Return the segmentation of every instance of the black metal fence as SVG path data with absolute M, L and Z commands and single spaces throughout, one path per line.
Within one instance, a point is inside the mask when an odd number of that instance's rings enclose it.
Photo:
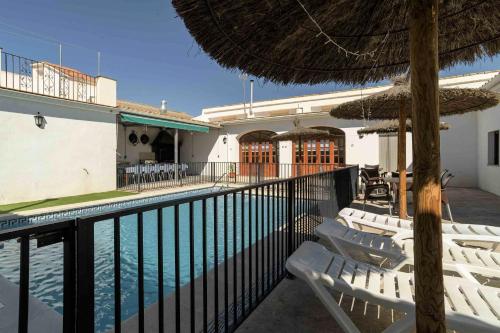
M 271 163 L 215 162 L 183 162 L 179 164 L 171 163 L 137 164 L 117 167 L 117 188 L 140 192 L 145 190 L 158 189 L 187 185 L 207 183 L 213 185 L 234 184 L 255 184 L 271 180 L 284 179 L 297 176 L 331 171 L 339 167 L 333 164 L 295 164 Z
M 69 100 L 90 103 L 96 103 L 97 92 L 96 91 L 96 78 L 73 69 L 42 61 L 37 61 L 5 52 L 0 49 L 0 87 L 19 91 L 48 96 Z
M 358 166 L 280 180 L 275 180 L 228 190 L 111 212 L 74 220 L 0 231 L 0 241 L 20 239 L 19 332 L 27 332 L 30 267 L 30 242 L 37 242 L 38 246 L 64 241 L 63 316 L 63 332 L 93 332 L 114 327 L 114 332 L 121 332 L 123 327 L 137 327 L 139 332 L 151 331 L 160 332 L 234 331 L 285 276 L 285 262 L 288 257 L 303 241 L 314 239 L 314 228 L 327 216 L 335 216 L 339 210 L 349 204 L 356 194 Z M 112 295 L 105 304 L 98 304 L 97 296 L 101 296 L 103 286 L 112 286 Z M 133 302 L 137 313 L 124 319 L 125 308 Z M 102 272 L 104 267 L 108 270 L 107 280 L 96 282 L 97 271 Z M 109 261 L 103 256 L 99 249 L 110 249 Z M 101 226 L 109 224 L 109 233 L 101 232 Z M 108 326 L 102 326 L 96 317 L 108 321 Z M 133 251 L 132 258 L 125 254 Z M 133 233 L 127 227 L 133 226 Z

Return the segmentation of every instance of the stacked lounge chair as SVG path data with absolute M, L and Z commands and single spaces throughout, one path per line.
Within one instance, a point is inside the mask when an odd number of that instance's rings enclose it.
M 396 310 L 407 315 L 387 328 L 384 332 L 411 332 L 414 328 L 414 287 L 413 274 L 403 270 L 413 265 L 413 222 L 347 208 L 340 212 L 337 219 L 327 221 L 317 227 L 315 234 L 327 243 L 329 248 L 314 242 L 304 242 L 287 261 L 286 267 L 289 272 L 307 282 L 330 313 L 346 332 L 360 332 L 355 324 L 336 302 L 331 291 L 336 291 L 353 297 L 362 301 Z M 500 332 L 500 289 L 481 284 L 477 277 L 492 278 L 500 278 L 500 253 L 492 251 L 500 242 L 500 228 L 481 225 L 443 224 L 443 268 L 454 276 L 444 275 L 446 321 L 448 328 L 465 332 Z M 460 242 L 470 241 L 492 246 L 490 250 L 459 246 Z

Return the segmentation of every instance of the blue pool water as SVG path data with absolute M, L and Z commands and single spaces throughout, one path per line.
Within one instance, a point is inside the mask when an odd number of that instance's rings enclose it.
M 106 220 L 95 224 L 95 319 L 97 331 L 104 331 L 113 327 L 114 317 L 114 301 L 113 220 Z M 36 250 L 34 242 L 31 241 L 30 292 L 57 311 L 62 313 L 62 276 L 62 244 L 56 244 Z M 137 268 L 137 214 L 120 218 L 121 283 L 122 297 L 122 321 L 138 312 Z M 249 232 L 248 207 L 250 203 L 255 207 L 256 198 L 244 196 L 245 216 L 241 219 L 241 194 L 236 194 L 236 207 L 232 207 L 233 197 L 232 193 L 228 197 L 228 231 L 228 258 L 233 256 L 233 242 L 237 243 L 237 252 L 242 251 L 241 228 L 245 228 L 244 232 L 245 236 L 243 247 L 246 247 L 267 235 L 267 220 L 258 222 L 264 224 L 264 235 L 259 228 L 259 233 L 255 236 L 255 213 L 252 217 L 252 239 L 248 238 Z M 157 301 L 157 212 L 148 211 L 143 214 L 144 228 L 144 275 L 145 307 Z M 163 246 L 164 291 L 166 296 L 175 290 L 174 259 L 174 228 L 173 207 L 163 209 Z M 207 199 L 207 216 L 206 225 L 208 270 L 214 267 L 214 230 L 218 236 L 218 263 L 223 262 L 224 251 L 223 198 L 219 197 L 217 201 L 218 211 L 218 224 L 214 227 L 214 199 Z M 186 204 L 179 206 L 180 270 L 181 286 L 189 282 L 189 208 Z M 19 245 L 14 241 L 8 241 L 0 252 L 0 274 L 17 283 L 19 278 Z M 203 228 L 202 217 L 202 201 L 194 202 L 194 255 L 195 277 L 202 275 L 202 232 Z M 236 223 L 233 227 L 233 212 L 236 216 Z M 271 216 L 274 214 L 271 203 L 269 208 Z M 236 238 L 233 237 L 233 228 L 236 227 Z M 267 209 L 267 200 L 264 200 L 264 209 Z M 276 229 L 281 226 L 271 225 L 270 228 Z

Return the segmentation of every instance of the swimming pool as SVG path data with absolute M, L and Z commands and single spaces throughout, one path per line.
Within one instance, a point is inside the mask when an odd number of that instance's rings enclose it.
M 105 204 L 91 205 L 78 208 L 58 210 L 54 212 L 26 215 L 28 216 L 17 216 L 0 218 L 0 230 L 8 229 L 26 225 L 64 220 L 117 210 L 150 204 L 158 202 L 163 202 L 188 197 L 201 194 L 220 192 L 225 187 L 215 186 L 197 189 L 170 193 L 167 194 L 128 200 L 122 200 Z
M 106 220 L 95 224 L 94 234 L 95 274 L 95 326 L 97 331 L 104 331 L 113 327 L 114 320 L 114 307 L 113 220 Z M 30 293 L 62 314 L 63 285 L 62 248 L 61 243 L 37 249 L 31 241 Z M 131 215 L 120 218 L 120 253 L 121 265 L 122 321 L 138 312 L 137 267 L 137 215 Z M 264 226 L 263 231 L 259 228 L 258 233 L 252 232 L 252 239 L 248 238 L 250 222 L 246 213 L 242 220 L 241 213 L 241 205 L 247 206 L 256 204 L 256 197 L 245 196 L 242 203 L 241 194 L 228 194 L 228 223 L 227 227 L 228 241 L 227 246 L 228 258 L 233 257 L 233 245 L 236 241 L 236 253 L 265 237 L 268 233 L 281 227 L 277 225 L 268 225 L 267 214 L 259 217 L 259 224 Z M 157 257 L 157 211 L 148 211 L 143 214 L 144 248 L 144 298 L 146 307 L 157 301 Z M 163 208 L 163 242 L 164 292 L 166 296 L 175 290 L 174 255 L 174 208 Z M 222 263 L 224 258 L 223 227 L 224 204 L 221 196 L 217 202 L 218 225 L 214 227 L 214 199 L 208 199 L 206 208 L 207 262 L 209 271 L 215 265 L 214 230 L 218 238 L 218 263 Z M 180 275 L 181 286 L 189 282 L 189 204 L 179 205 Z M 0 252 L 0 274 L 17 283 L 19 279 L 19 245 L 14 241 L 8 241 Z M 194 257 L 195 277 L 201 276 L 203 270 L 202 255 L 202 202 L 197 200 L 194 204 Z M 274 216 L 273 206 L 266 200 L 259 201 L 260 209 L 269 210 L 270 216 Z M 255 226 L 257 216 L 252 216 L 251 225 Z M 241 235 L 242 227 L 245 237 L 242 244 Z M 233 208 L 233 196 L 236 196 L 236 206 Z M 233 213 L 237 222 L 233 225 Z

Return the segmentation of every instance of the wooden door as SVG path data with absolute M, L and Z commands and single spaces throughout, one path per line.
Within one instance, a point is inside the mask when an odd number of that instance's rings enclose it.
M 311 174 L 326 171 L 333 170 L 334 166 L 334 156 L 335 146 L 333 141 L 327 140 L 305 140 L 302 145 L 302 156 L 299 156 L 299 149 L 298 142 L 293 142 L 292 146 L 294 167 L 293 166 L 292 173 L 294 176 Z
M 240 144 L 240 160 L 241 164 L 240 171 L 241 175 L 255 177 L 276 177 L 277 173 L 277 157 L 278 155 L 272 142 L 253 142 L 251 143 L 244 143 Z

